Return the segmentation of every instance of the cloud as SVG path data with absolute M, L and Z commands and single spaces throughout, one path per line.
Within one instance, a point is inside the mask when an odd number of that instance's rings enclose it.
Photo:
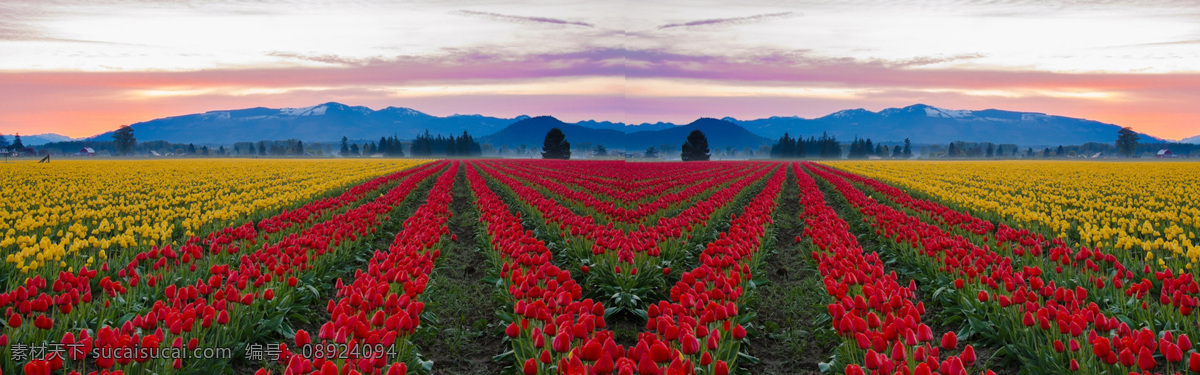
M 272 51 L 267 53 L 268 56 L 280 57 L 289 60 L 295 60 L 322 63 L 324 64 L 346 66 L 362 66 L 379 60 L 373 59 L 361 59 L 349 58 L 332 54 L 307 54 L 278 51 Z
M 925 57 L 916 57 L 910 59 L 883 63 L 887 66 L 894 68 L 903 68 L 941 64 L 982 58 L 987 56 L 977 53 L 973 53 L 944 57 L 933 57 L 929 56 Z
M 456 13 L 468 16 L 482 17 L 498 21 L 522 24 L 548 24 L 564 26 L 578 26 L 594 28 L 595 24 L 544 17 L 520 16 L 500 14 L 499 13 L 465 10 L 459 10 Z
M 780 12 L 776 13 L 762 14 L 743 17 L 710 19 L 700 20 L 682 23 L 675 23 L 658 26 L 660 30 L 672 28 L 683 27 L 689 28 L 694 27 L 734 25 L 747 24 L 768 21 L 777 19 L 788 18 L 801 15 L 793 12 Z

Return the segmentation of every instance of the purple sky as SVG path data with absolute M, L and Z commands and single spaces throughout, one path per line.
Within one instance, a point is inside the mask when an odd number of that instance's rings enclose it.
M 424 2 L 301 0 L 179 0 L 150 2 L 139 0 L 12 0 L 0 4 L 0 117 L 0 133 L 92 135 L 126 124 L 170 115 L 249 107 L 302 107 L 330 101 L 373 107 L 404 106 L 439 115 L 470 113 L 500 116 L 551 114 L 569 122 L 588 119 L 630 122 L 687 122 L 702 116 L 750 118 L 796 115 L 813 118 L 846 108 L 880 109 L 922 103 L 953 109 L 999 108 L 1080 117 L 1124 125 L 1161 137 L 1176 139 L 1200 134 L 1200 3 L 1194 1 L 1028 0 L 933 0 L 865 1 L 490 2 L 482 1 Z

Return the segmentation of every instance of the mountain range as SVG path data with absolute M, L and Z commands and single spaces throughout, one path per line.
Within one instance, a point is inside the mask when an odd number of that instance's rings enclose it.
M 942 144 L 957 141 L 981 141 L 1029 146 L 1077 145 L 1089 142 L 1112 143 L 1121 126 L 1083 119 L 1049 115 L 1041 113 L 1008 111 L 992 109 L 974 111 L 970 110 L 949 110 L 921 104 L 900 108 L 890 108 L 875 112 L 862 109 L 843 110 L 820 118 L 781 117 L 744 121 L 731 118 L 723 119 L 743 126 L 752 132 L 771 138 L 777 138 L 787 132 L 794 137 L 798 134 L 806 137 L 824 132 L 846 142 L 856 136 L 872 139 L 876 142 L 898 142 L 908 138 L 914 143 L 929 144 Z M 1163 139 L 1142 134 L 1143 142 L 1163 142 Z
M 459 134 L 466 130 L 477 135 L 494 133 L 503 127 L 528 117 L 508 119 L 476 115 L 457 115 L 438 117 L 408 108 L 390 107 L 379 110 L 331 102 L 309 107 L 273 109 L 264 107 L 235 110 L 216 111 L 152 120 L 131 125 L 139 140 L 163 140 L 176 143 L 227 144 L 244 141 L 299 139 L 306 142 L 337 142 L 344 136 L 350 139 L 371 140 L 394 135 L 402 139 L 410 139 L 427 130 L 434 134 Z M 110 140 L 112 131 L 90 138 Z
M 74 140 L 72 138 L 54 133 L 44 133 L 46 134 L 21 135 L 22 144 L 29 146 L 38 146 L 53 142 L 61 142 Z M 3 135 L 7 141 L 11 143 L 15 139 L 12 134 Z
M 388 107 L 379 110 L 331 102 L 309 107 L 272 109 L 263 107 L 216 111 L 164 118 L 131 124 L 138 140 L 163 140 L 176 143 L 227 144 L 243 141 L 299 139 L 308 142 L 337 142 L 344 136 L 351 139 L 366 140 L 395 135 L 402 139 L 410 139 L 427 130 L 434 134 L 457 134 L 467 131 L 496 147 L 538 146 L 549 127 L 561 127 L 573 144 L 589 143 L 633 150 L 664 144 L 681 144 L 687 133 L 698 128 L 708 134 L 711 147 L 755 147 L 772 143 L 786 132 L 793 137 L 812 137 L 826 133 L 846 143 L 855 137 L 871 138 L 875 142 L 900 142 L 907 138 L 917 144 L 942 144 L 954 141 L 982 141 L 1033 146 L 1075 145 L 1089 142 L 1112 143 L 1120 126 L 1096 121 L 1037 113 L 996 110 L 951 110 L 920 104 L 875 112 L 863 109 L 842 110 L 819 118 L 779 117 L 745 120 L 728 117 L 720 119 L 701 119 L 685 125 L 664 122 L 635 124 L 592 120 L 566 124 L 550 116 L 505 118 L 476 115 L 433 116 L 410 108 Z M 1161 138 L 1142 134 L 1142 142 L 1167 142 Z M 110 140 L 111 131 L 87 139 Z M 39 144 L 28 139 L 56 135 L 24 136 L 26 144 Z M 1182 141 L 1200 144 L 1200 135 Z M 60 136 L 46 141 L 67 140 Z

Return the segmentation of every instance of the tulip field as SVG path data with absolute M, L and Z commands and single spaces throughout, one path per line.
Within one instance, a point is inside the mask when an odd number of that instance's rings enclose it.
M 629 163 L 616 161 L 375 159 L 371 160 L 85 161 L 1 164 L 0 230 L 6 262 L 0 268 L 0 370 L 4 373 L 45 374 L 704 374 L 1200 374 L 1200 353 L 1190 340 L 1200 336 L 1200 286 L 1193 275 L 1200 256 L 1200 164 L 1168 162 L 934 162 L 898 161 Z

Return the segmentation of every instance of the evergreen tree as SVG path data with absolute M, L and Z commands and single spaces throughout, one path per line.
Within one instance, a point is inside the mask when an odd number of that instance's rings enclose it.
M 259 147 L 258 152 L 260 156 L 266 156 L 267 154 L 267 147 L 265 141 L 260 141 L 259 143 Z
M 904 159 L 905 158 L 911 158 L 913 154 L 912 153 L 910 140 L 907 137 L 904 141 L 904 143 L 903 150 L 902 150 Z
M 597 145 L 593 150 L 593 155 L 596 156 L 606 156 L 608 155 L 606 147 L 602 145 Z
M 658 150 L 653 146 L 649 146 L 644 153 L 644 157 L 647 158 L 657 158 L 658 156 Z
M 1133 157 L 1137 149 L 1137 145 L 1140 137 L 1137 133 L 1133 131 L 1131 127 L 1123 127 L 1118 133 L 1118 137 L 1116 141 L 1116 147 L 1120 153 L 1128 157 Z
M 799 156 L 797 150 L 802 150 L 803 148 L 803 143 L 797 139 L 792 139 L 786 131 L 784 136 L 780 138 L 776 144 L 771 147 L 771 156 L 777 158 L 794 158 Z
M 985 156 L 988 158 L 993 158 L 994 153 L 995 151 L 995 147 L 992 143 L 988 143 L 986 150 Z
M 296 150 L 296 154 L 299 155 L 303 156 L 305 153 L 304 146 L 302 141 L 297 141 Z
M 883 158 L 887 157 L 887 149 L 884 145 L 880 144 L 877 144 L 875 150 L 874 155 L 878 157 Z
M 23 151 L 25 147 L 19 133 L 14 135 L 14 139 L 9 149 L 19 152 Z
M 256 151 L 253 143 L 252 142 L 249 146 L 247 154 L 252 155 L 256 154 Z
M 348 138 L 345 136 L 343 136 L 341 142 L 340 155 L 346 155 L 350 153 L 351 151 L 348 144 Z
M 947 153 L 947 157 L 957 157 L 958 155 L 958 150 L 955 144 L 956 143 L 950 143 L 948 149 Z
M 197 150 L 194 144 L 189 144 L 187 149 L 187 153 L 190 155 L 193 155 L 197 153 Z
M 544 145 L 542 151 L 542 155 L 544 159 L 561 159 L 565 160 L 570 159 L 570 144 L 566 139 L 565 135 L 559 128 L 553 128 L 547 132 L 544 141 Z
M 226 151 L 223 145 L 221 146 L 220 146 L 218 151 L 217 154 L 217 155 L 224 156 L 226 152 Z
M 403 149 L 403 145 L 399 139 L 395 135 L 388 140 L 393 149 L 392 152 L 393 156 L 397 156 L 402 157 L 406 155 Z
M 425 133 L 416 137 L 413 142 L 410 150 L 413 156 L 431 156 L 434 150 L 433 145 L 434 139 L 427 128 Z
M 710 159 L 708 143 L 706 136 L 700 130 L 693 130 L 687 137 L 685 142 L 681 148 L 682 150 L 681 157 L 683 161 L 706 161 Z
M 351 144 L 349 149 L 350 155 L 355 156 L 359 156 L 360 154 L 360 150 L 358 144 Z
M 1061 145 L 1056 149 L 1055 154 L 1056 157 L 1061 157 L 1065 155 L 1065 150 L 1063 146 Z
M 2 134 L 0 134 L 0 148 L 6 148 L 9 146 L 9 142 L 6 137 Z
M 893 147 L 891 155 L 891 158 L 896 158 L 901 156 L 902 154 L 902 149 L 900 145 L 897 145 Z
M 465 130 L 459 138 L 459 154 L 466 156 L 478 156 L 482 155 L 482 146 Z
M 822 137 L 814 142 L 821 158 L 839 158 L 842 156 L 841 147 L 836 138 L 837 137 L 830 136 L 825 132 L 823 132 Z

